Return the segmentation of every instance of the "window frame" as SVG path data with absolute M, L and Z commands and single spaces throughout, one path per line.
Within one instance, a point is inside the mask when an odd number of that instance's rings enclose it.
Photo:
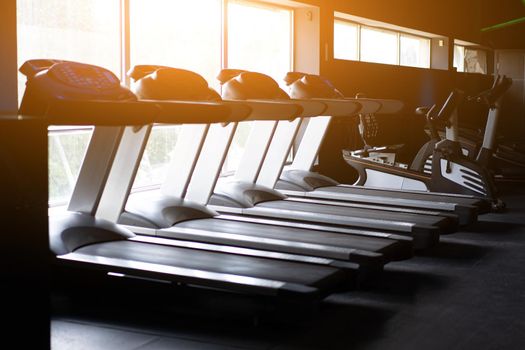
M 340 17 L 334 15 L 333 20 L 333 28 L 336 22 L 346 23 L 357 26 L 357 60 L 341 58 L 336 58 L 334 53 L 332 56 L 335 59 L 364 62 L 366 63 L 383 64 L 389 65 L 423 69 L 431 69 L 432 63 L 432 46 L 431 42 L 432 38 L 423 35 L 406 32 L 407 31 L 396 30 L 374 25 L 366 24 Z M 396 64 L 381 63 L 366 61 L 362 59 L 362 28 L 369 28 L 374 30 L 396 34 L 396 51 Z M 423 39 L 429 41 L 429 53 L 428 51 L 429 58 L 428 67 L 422 67 L 406 65 L 401 65 L 401 36 L 417 38 Z M 335 43 L 335 34 L 333 40 Z
M 490 50 L 476 45 L 461 43 L 454 43 L 454 51 L 453 49 L 454 55 L 452 61 L 452 65 L 458 73 L 469 74 L 475 74 L 490 75 L 489 70 L 489 62 L 488 58 L 489 56 Z M 467 50 L 482 52 L 484 52 L 485 56 L 485 61 L 484 63 L 486 71 L 484 73 L 480 72 L 467 71 L 467 65 L 465 60 L 466 56 Z M 455 48 L 457 47 L 461 48 L 463 52 L 463 69 L 461 70 L 458 69 L 459 67 L 454 66 L 455 58 Z

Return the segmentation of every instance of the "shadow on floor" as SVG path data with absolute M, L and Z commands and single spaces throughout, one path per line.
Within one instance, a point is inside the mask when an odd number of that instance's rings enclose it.
M 425 257 L 432 257 L 441 259 L 454 260 L 460 262 L 476 261 L 483 257 L 493 249 L 490 246 L 482 245 L 478 242 L 464 242 L 466 241 L 458 242 L 453 240 L 452 238 L 444 237 L 437 246 L 427 250 L 419 252 L 418 255 Z
M 466 232 L 475 233 L 496 235 L 507 234 L 513 234 L 517 232 L 515 231 L 522 230 L 523 224 L 511 222 L 504 222 L 495 220 L 493 221 L 486 221 L 482 220 L 462 229 L 462 231 Z M 508 216 L 502 219 L 508 220 Z

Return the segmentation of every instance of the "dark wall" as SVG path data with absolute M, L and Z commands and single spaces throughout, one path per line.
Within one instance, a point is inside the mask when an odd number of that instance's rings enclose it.
M 13 112 L 17 110 L 17 64 L 16 41 L 16 0 L 4 0 L 0 2 L 0 45 L 1 49 L 0 60 L 0 112 Z

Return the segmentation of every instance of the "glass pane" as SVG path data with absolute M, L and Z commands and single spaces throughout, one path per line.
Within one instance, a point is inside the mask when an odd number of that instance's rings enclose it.
M 286 73 L 292 69 L 292 11 L 284 8 L 274 7 L 241 1 L 229 1 L 228 6 L 228 68 L 243 69 L 264 73 L 272 77 L 283 87 L 285 86 L 283 79 Z M 242 156 L 251 127 L 250 123 L 241 123 L 237 129 L 223 169 L 223 174 L 231 173 L 235 171 Z
M 75 184 L 92 132 L 91 128 L 78 129 L 74 130 L 63 128 L 55 128 L 55 130 L 50 130 L 48 138 L 49 164 L 49 175 L 48 179 L 49 193 L 49 205 L 52 206 L 64 205 L 68 202 Z
M 334 58 L 339 59 L 354 60 L 358 60 L 358 25 L 343 21 L 337 21 L 337 19 L 334 23 Z
M 264 73 L 274 78 L 280 84 L 286 73 L 291 70 L 292 50 L 292 11 L 278 7 L 263 6 L 251 3 L 232 1 L 228 2 L 228 68 L 245 69 Z
M 130 0 L 130 34 L 131 48 L 130 53 L 131 67 L 138 64 L 147 64 L 164 65 L 191 70 L 202 75 L 212 87 L 219 88 L 216 77 L 221 68 L 221 0 L 200 0 L 184 1 L 162 0 Z
M 428 39 L 412 36 L 404 35 L 400 35 L 400 64 L 406 66 L 418 67 L 423 68 L 430 68 L 430 40 Z
M 397 38 L 397 33 L 388 31 L 366 27 L 362 27 L 361 32 L 361 61 L 389 64 L 398 64 Z
M 227 155 L 222 171 L 222 175 L 230 175 L 235 172 L 238 167 L 240 161 L 242 157 L 248 137 L 252 128 L 252 123 L 246 122 L 239 124 L 236 131 Z
M 464 54 L 465 56 L 465 72 L 487 74 L 487 65 L 486 52 L 482 50 L 472 49 L 465 48 Z
M 50 58 L 72 60 L 102 66 L 120 76 L 120 0 L 17 0 L 18 61 L 19 66 L 29 59 L 42 58 Z M 25 84 L 25 78 L 19 73 L 19 100 L 21 100 Z
M 171 154 L 175 147 L 181 127 L 177 125 L 163 125 L 154 127 L 151 133 L 133 185 L 133 189 L 142 188 L 151 188 L 160 186 L 164 182 L 171 160 Z
M 454 45 L 454 52 L 453 65 L 457 70 L 459 72 L 464 72 L 465 70 L 465 50 L 464 46 Z

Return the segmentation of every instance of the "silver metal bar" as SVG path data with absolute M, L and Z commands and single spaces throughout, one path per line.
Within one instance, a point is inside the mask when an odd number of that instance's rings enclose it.
M 302 122 L 302 119 L 298 118 L 293 121 L 279 121 L 265 158 L 258 176 L 256 182 L 259 185 L 265 186 L 273 189 L 280 176 L 292 146 Z
M 332 117 L 328 116 L 322 116 L 324 117 L 311 118 L 306 129 L 292 164 L 290 168 L 309 171 L 312 167 L 317 156 Z
M 105 188 L 102 194 L 99 205 L 96 211 L 95 217 L 115 222 L 117 222 L 123 210 L 126 203 L 138 169 L 153 125 L 142 126 L 138 131 L 133 127 L 126 127 L 122 137 L 112 166 L 109 173 Z
M 123 127 L 95 127 L 84 158 L 68 207 L 68 211 L 75 211 L 85 213 L 90 215 L 94 215 L 96 211 L 105 186 L 108 175 L 117 150 L 120 139 L 124 129 Z

